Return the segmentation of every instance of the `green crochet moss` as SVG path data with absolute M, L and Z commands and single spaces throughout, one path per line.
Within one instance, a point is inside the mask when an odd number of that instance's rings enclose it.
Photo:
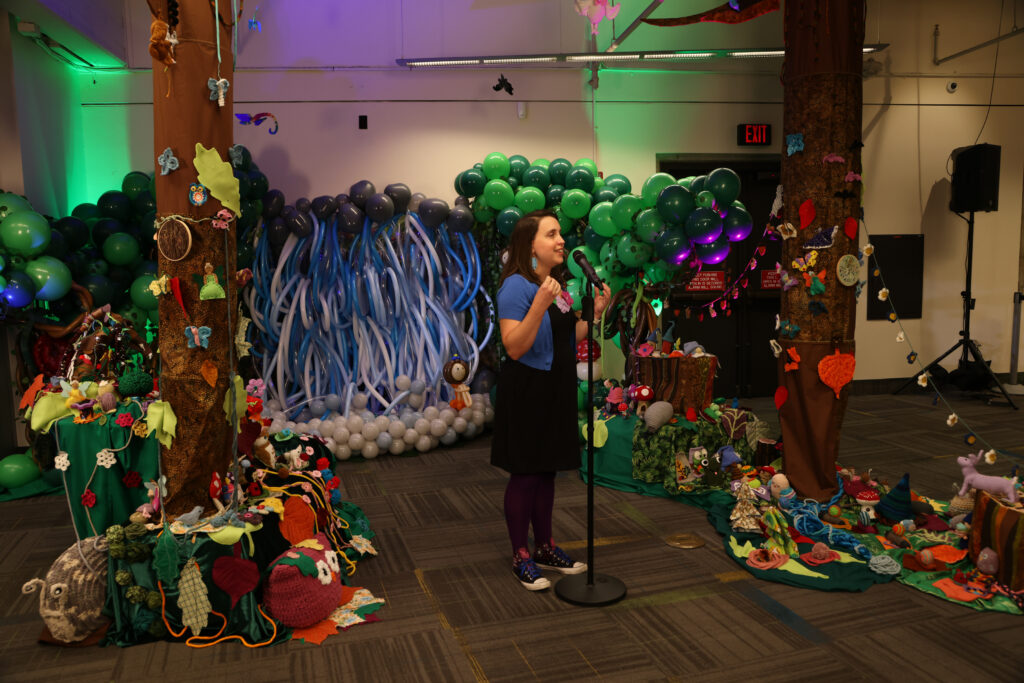
M 123 396 L 144 396 L 153 390 L 153 377 L 148 373 L 141 370 L 129 370 L 120 376 L 118 380 L 118 392 Z
M 130 571 L 122 569 L 115 572 L 115 582 L 122 587 L 131 585 L 133 582 L 133 577 Z
M 143 536 L 148 532 L 145 526 L 140 523 L 130 523 L 124 530 L 125 536 L 130 540 L 134 540 Z
M 150 610 L 157 611 L 161 610 L 162 601 L 160 593 L 154 590 L 150 590 L 146 597 L 146 605 Z
M 123 540 L 119 542 L 109 542 L 108 549 L 109 556 L 115 559 L 125 559 L 127 547 Z
M 152 636 L 156 638 L 162 638 L 168 633 L 161 617 L 158 617 L 147 627 L 147 632 Z
M 125 539 L 124 528 L 120 525 L 111 525 L 106 531 L 106 537 L 109 544 L 123 543 Z
M 141 562 L 146 560 L 151 556 L 152 550 L 150 546 L 142 543 L 131 543 L 126 546 L 124 555 L 124 559 L 130 563 Z
M 134 604 L 139 604 L 145 601 L 147 596 L 147 592 L 145 588 L 134 584 L 125 591 L 125 596 L 128 601 Z

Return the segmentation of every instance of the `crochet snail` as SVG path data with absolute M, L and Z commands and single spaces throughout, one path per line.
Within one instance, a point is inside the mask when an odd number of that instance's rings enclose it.
M 107 620 L 102 614 L 107 588 L 107 556 L 108 544 L 105 536 L 94 536 L 77 542 L 60 555 L 47 572 L 46 580 L 35 578 L 25 583 L 21 588 L 24 594 L 40 591 L 39 606 L 40 614 L 51 634 L 57 640 L 67 643 L 77 642 L 85 639 L 103 625 Z

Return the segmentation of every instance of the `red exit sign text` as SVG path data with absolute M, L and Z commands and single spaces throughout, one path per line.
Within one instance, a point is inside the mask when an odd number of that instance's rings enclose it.
M 740 146 L 767 146 L 771 144 L 771 124 L 739 124 L 737 127 L 737 144 Z

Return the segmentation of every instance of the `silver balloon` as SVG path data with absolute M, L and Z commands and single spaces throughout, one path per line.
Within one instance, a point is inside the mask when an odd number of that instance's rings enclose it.
M 382 432 L 377 436 L 376 441 L 377 446 L 382 450 L 388 450 L 392 444 L 393 440 L 394 440 L 390 433 L 386 432 Z
M 458 439 L 458 435 L 455 430 L 449 427 L 444 434 L 440 438 L 441 443 L 445 445 L 451 445 L 455 443 Z

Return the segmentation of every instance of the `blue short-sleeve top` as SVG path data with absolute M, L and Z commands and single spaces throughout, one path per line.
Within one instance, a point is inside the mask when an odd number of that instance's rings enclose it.
M 534 297 L 539 289 L 539 285 L 531 282 L 521 275 L 514 274 L 506 278 L 499 288 L 497 298 L 498 318 L 522 321 L 532 305 Z M 546 371 L 551 369 L 554 346 L 549 312 L 545 312 L 532 346 L 518 361 L 533 368 Z

